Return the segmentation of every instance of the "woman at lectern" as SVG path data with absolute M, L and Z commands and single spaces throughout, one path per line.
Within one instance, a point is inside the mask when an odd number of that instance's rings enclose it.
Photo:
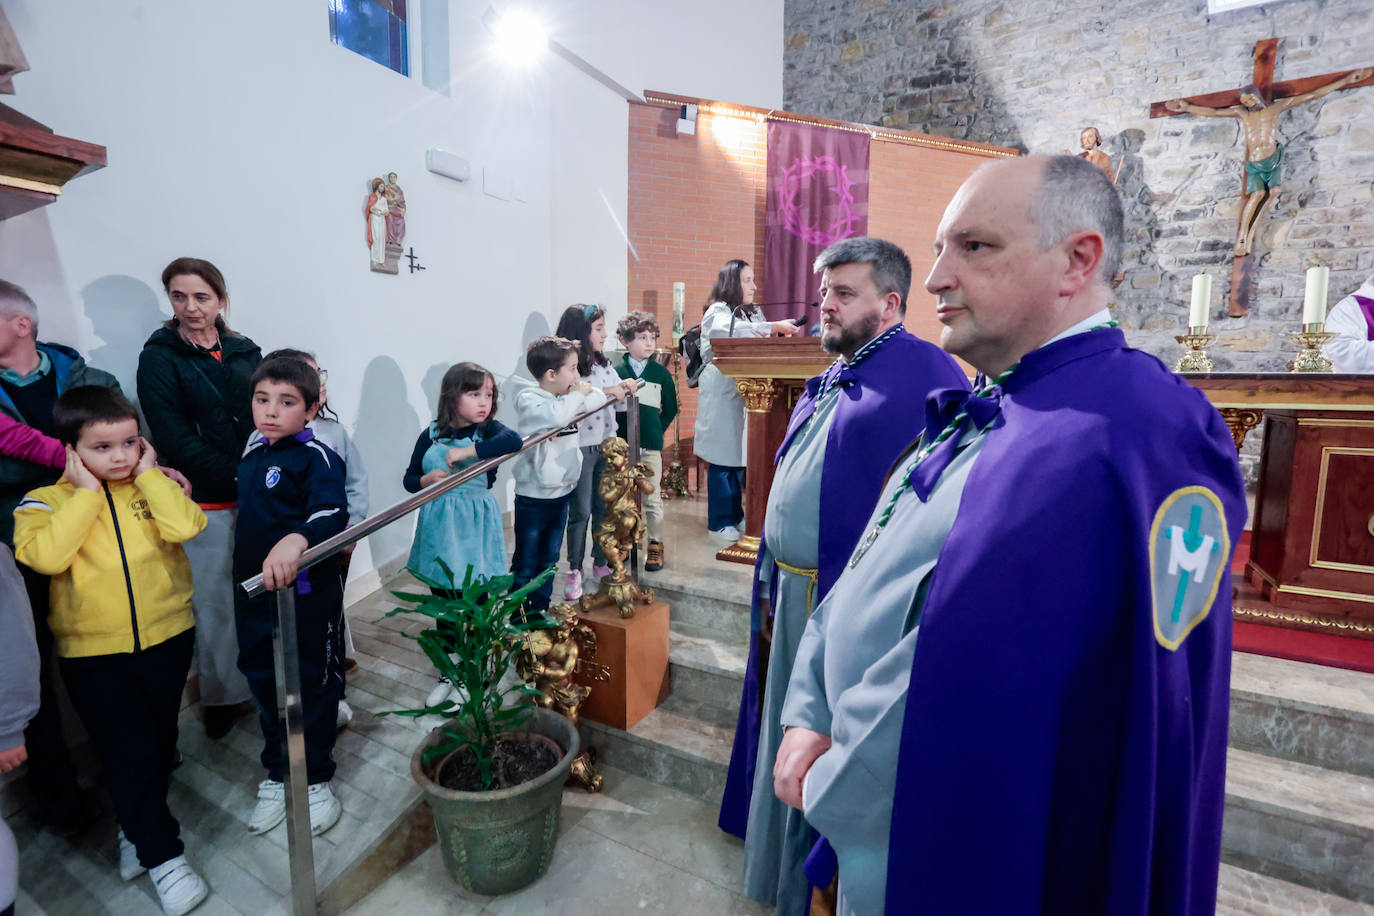
M 754 304 L 757 288 L 752 267 L 741 259 L 732 259 L 723 266 L 706 300 L 702 322 L 700 350 L 704 367 L 699 377 L 694 449 L 696 456 L 707 463 L 708 527 L 713 534 L 728 542 L 737 541 L 741 535 L 745 465 L 745 406 L 736 388 L 734 379 L 726 377 L 713 364 L 712 340 L 725 337 L 746 338 L 796 334 L 802 329 L 790 321 L 769 322 Z

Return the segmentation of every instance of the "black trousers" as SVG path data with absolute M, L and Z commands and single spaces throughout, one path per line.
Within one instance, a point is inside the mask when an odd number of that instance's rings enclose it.
M 25 730 L 24 738 L 28 756 L 28 783 L 44 817 L 56 820 L 66 820 L 82 802 L 76 771 L 62 732 L 61 716 L 56 687 L 53 652 L 54 638 L 49 626 L 49 578 L 18 562 L 32 608 L 36 638 L 40 659 L 40 708 Z
M 318 567 L 310 570 L 311 592 L 298 594 L 295 599 L 308 784 L 329 781 L 335 773 L 334 752 L 338 703 L 343 691 L 343 589 L 337 575 Z M 284 732 L 279 719 L 272 640 L 277 620 L 276 592 L 250 599 L 237 589 L 235 614 L 239 648 L 238 667 L 247 679 L 258 709 L 264 740 L 261 761 L 271 780 L 285 781 Z
M 167 795 L 178 732 L 177 720 L 194 647 L 194 628 L 139 652 L 60 659 L 62 674 L 73 703 L 95 747 L 119 825 L 136 848 L 140 864 L 149 869 L 184 853 L 177 822 L 167 806 Z

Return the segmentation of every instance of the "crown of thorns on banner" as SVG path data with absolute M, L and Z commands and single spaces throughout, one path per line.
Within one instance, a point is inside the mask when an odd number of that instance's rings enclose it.
M 848 178 L 846 166 L 838 163 L 833 155 L 825 155 L 812 158 L 798 158 L 784 170 L 780 193 L 779 208 L 787 231 L 805 242 L 821 246 L 827 246 L 850 235 L 857 218 L 851 210 L 855 199 L 852 192 L 853 182 Z M 828 173 L 834 178 L 828 190 L 836 196 L 834 215 L 828 226 L 815 226 L 804 223 L 799 202 L 801 191 L 805 182 L 819 175 Z

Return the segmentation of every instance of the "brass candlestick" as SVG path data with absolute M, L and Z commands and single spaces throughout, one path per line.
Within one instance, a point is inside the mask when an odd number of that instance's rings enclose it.
M 1299 352 L 1295 359 L 1287 363 L 1287 369 L 1291 372 L 1333 372 L 1333 364 L 1324 354 L 1321 348 L 1335 338 L 1337 334 L 1324 331 L 1324 322 L 1303 324 L 1303 329 L 1298 332 L 1289 332 L 1287 336 L 1299 345 Z
M 1207 332 L 1206 325 L 1201 326 L 1190 326 L 1187 334 L 1176 336 L 1176 341 L 1185 346 L 1187 350 L 1175 366 L 1175 372 L 1212 372 L 1214 365 L 1207 352 L 1207 348 L 1217 340 L 1217 336 Z

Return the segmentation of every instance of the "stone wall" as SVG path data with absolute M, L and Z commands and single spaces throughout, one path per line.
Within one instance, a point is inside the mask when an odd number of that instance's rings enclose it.
M 1208 18 L 1203 0 L 1126 0 L 1108 3 L 1041 0 L 785 0 L 785 106 L 792 111 L 1046 152 L 1077 149 L 1081 127 L 1096 125 L 1116 166 L 1127 213 L 1127 251 L 1116 311 L 1132 342 L 1173 363 L 1180 349 L 1173 339 L 1185 323 L 1192 274 L 1205 271 L 1214 277 L 1212 329 L 1222 337 L 1211 353 L 1219 370 L 1280 371 L 1292 348 L 1282 332 L 1297 329 L 1306 265 L 1313 256 L 1331 267 L 1332 303 L 1374 270 L 1374 86 L 1342 91 L 1284 114 L 1279 126 L 1288 144 L 1282 186 L 1260 234 L 1249 317 L 1224 318 L 1238 208 L 1243 142 L 1238 122 L 1182 116 L 1150 120 L 1150 102 L 1238 87 L 1250 82 L 1254 42 L 1271 36 L 1280 38 L 1276 79 L 1284 80 L 1374 64 L 1374 11 L 1369 0 L 1287 0 Z

